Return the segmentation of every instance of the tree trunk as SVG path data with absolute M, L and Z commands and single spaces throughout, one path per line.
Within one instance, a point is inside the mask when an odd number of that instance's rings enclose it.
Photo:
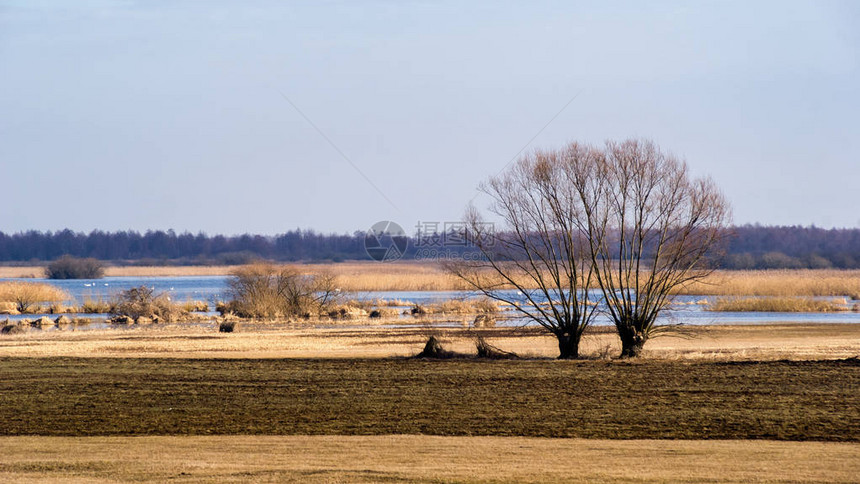
M 622 349 L 621 358 L 633 358 L 639 356 L 647 339 L 647 337 L 638 331 L 632 330 L 630 331 L 619 332 L 622 345 Z
M 557 336 L 560 354 L 558 358 L 561 359 L 574 359 L 578 358 L 579 340 L 575 334 L 567 333 L 560 333 L 555 335 Z

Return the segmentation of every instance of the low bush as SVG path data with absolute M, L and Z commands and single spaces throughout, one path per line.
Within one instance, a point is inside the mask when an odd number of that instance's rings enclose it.
M 48 279 L 97 279 L 104 277 L 104 268 L 101 262 L 92 258 L 84 258 L 82 259 L 69 256 L 64 256 L 48 264 L 45 270 L 45 274 Z
M 156 295 L 153 289 L 143 286 L 122 291 L 118 296 L 116 301 L 110 309 L 110 313 L 116 316 L 124 316 L 136 320 L 143 317 L 154 320 L 175 321 L 188 314 L 181 307 L 172 303 L 166 295 Z
M 292 316 L 305 317 L 328 315 L 335 307 L 340 297 L 340 291 L 336 287 L 334 277 L 325 273 L 305 274 L 292 267 L 279 267 L 269 264 L 255 264 L 237 269 L 229 282 L 230 290 L 233 299 L 223 308 L 238 316 L 258 318 L 269 317 L 288 317 Z

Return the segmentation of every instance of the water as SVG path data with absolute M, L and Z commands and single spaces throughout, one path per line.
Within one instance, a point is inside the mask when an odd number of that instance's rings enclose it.
M 158 294 L 165 294 L 173 301 L 183 302 L 188 301 L 203 301 L 211 303 L 228 298 L 227 276 L 186 276 L 182 277 L 107 277 L 100 279 L 55 280 L 38 282 L 47 282 L 63 290 L 72 298 L 64 303 L 71 305 L 80 304 L 88 299 L 108 301 L 122 291 L 135 287 L 144 286 L 151 288 Z M 33 282 L 35 279 L 0 279 L 0 281 L 16 281 Z
M 65 304 L 81 304 L 85 299 L 109 300 L 121 291 L 141 285 L 152 288 L 158 294 L 163 293 L 175 301 L 182 302 L 191 300 L 208 302 L 212 306 L 214 302 L 229 299 L 227 276 L 186 276 L 182 277 L 109 277 L 93 280 L 65 280 L 47 281 L 67 292 L 72 299 Z M 680 323 L 694 325 L 707 325 L 736 323 L 757 324 L 776 322 L 803 323 L 860 323 L 860 313 L 844 312 L 818 313 L 707 312 L 704 305 L 697 303 L 711 298 L 700 296 L 677 296 L 671 308 L 662 314 L 657 324 L 669 324 Z M 377 292 L 358 292 L 349 296 L 358 299 L 396 299 L 415 304 L 425 305 L 446 300 L 474 297 L 475 293 L 463 291 L 381 291 Z M 608 325 L 612 322 L 604 315 L 596 318 L 593 325 Z M 522 325 L 524 321 L 515 319 L 508 321 L 500 321 L 498 325 Z M 41 315 L 23 315 L 19 316 L 9 316 L 10 320 L 39 317 Z M 520 301 L 525 298 L 511 290 L 507 295 Z M 80 315 L 101 320 L 107 315 Z M 0 279 L 4 281 L 14 280 L 32 282 L 34 279 Z M 592 293 L 592 299 L 597 299 L 596 293 Z M 0 316 L 2 321 L 7 316 Z

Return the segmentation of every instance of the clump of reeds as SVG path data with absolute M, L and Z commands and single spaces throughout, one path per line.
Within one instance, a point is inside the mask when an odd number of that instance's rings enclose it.
M 332 319 L 349 320 L 365 318 L 369 315 L 368 311 L 361 307 L 348 304 L 343 304 L 341 305 L 333 305 L 327 308 L 325 312 L 320 316 L 326 316 Z
M 192 301 L 190 300 L 185 302 L 180 305 L 183 311 L 188 312 L 209 312 L 209 306 L 207 302 L 203 301 Z
M 85 298 L 83 303 L 77 308 L 79 313 L 90 314 L 100 314 L 113 312 L 112 304 L 101 299 Z
M 75 307 L 67 306 L 61 303 L 51 303 L 46 309 L 47 314 L 59 314 L 70 313 L 75 312 Z
M 495 301 L 484 298 L 478 299 L 456 299 L 448 300 L 425 306 L 415 306 L 417 309 L 417 314 L 496 314 L 500 311 L 500 305 Z
M 30 312 L 42 303 L 58 303 L 69 299 L 69 295 L 57 287 L 44 283 L 9 281 L 7 282 L 0 282 L 0 302 L 11 303 L 15 303 L 15 310 L 21 313 L 26 313 Z
M 395 318 L 399 316 L 398 310 L 390 307 L 378 307 L 369 311 L 369 315 L 370 319 Z
M 830 312 L 846 310 L 844 306 L 830 300 L 815 299 L 808 297 L 721 297 L 706 306 L 707 311 L 730 312 Z
M 410 301 L 398 299 L 375 299 L 368 302 L 370 305 L 376 307 L 409 307 L 415 305 Z

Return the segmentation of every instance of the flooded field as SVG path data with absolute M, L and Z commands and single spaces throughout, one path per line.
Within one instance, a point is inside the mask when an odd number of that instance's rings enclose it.
M 144 286 L 151 288 L 158 294 L 164 293 L 174 302 L 205 301 L 213 309 L 216 302 L 230 299 L 228 276 L 183 276 L 179 277 L 111 277 L 89 280 L 57 280 L 48 282 L 64 291 L 72 298 L 66 302 L 72 306 L 88 300 L 108 301 L 122 291 L 133 287 Z M 710 325 L 741 323 L 745 324 L 790 323 L 860 323 L 860 313 L 850 311 L 828 312 L 716 312 L 707 310 L 708 304 L 718 296 L 681 295 L 674 298 L 671 307 L 660 316 L 660 324 Z M 346 299 L 400 301 L 401 305 L 395 307 L 400 310 L 407 310 L 413 305 L 426 305 L 448 300 L 467 299 L 477 297 L 476 293 L 465 291 L 365 291 L 361 292 L 343 292 Z M 508 309 L 497 324 L 501 326 L 520 326 L 530 324 Z M 11 320 L 39 318 L 40 314 L 6 315 Z M 443 325 L 461 325 L 460 317 L 448 321 L 436 319 L 433 324 Z M 594 321 L 594 325 L 611 325 L 611 320 L 599 314 Z M 78 316 L 98 320 L 106 318 L 107 314 L 72 314 Z M 852 307 L 857 301 L 840 298 L 824 298 L 844 302 L 846 308 Z M 102 323 L 78 329 L 104 329 Z M 0 281 L 33 281 L 33 279 L 21 279 L 7 278 Z M 403 317 L 403 324 L 409 324 L 415 318 Z M 513 299 L 525 299 L 512 291 L 510 295 Z M 590 297 L 596 301 L 599 297 L 595 291 Z M 214 315 L 218 313 L 210 312 L 201 314 Z

